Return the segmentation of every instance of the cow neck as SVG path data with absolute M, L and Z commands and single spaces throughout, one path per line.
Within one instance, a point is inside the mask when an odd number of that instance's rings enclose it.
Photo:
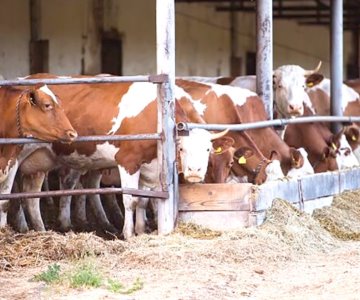
M 21 124 L 21 120 L 20 109 L 21 101 L 26 91 L 23 91 L 19 96 L 17 99 L 16 104 L 15 112 L 16 120 L 16 124 L 17 132 L 19 136 L 20 137 L 24 137 L 24 135 Z
M 12 93 L 9 91 L 4 93 L 3 98 L 0 102 L 0 109 L 2 116 L 7 122 L 0 122 L 0 134 L 2 138 L 16 138 L 23 137 L 22 132 L 20 117 L 20 104 L 24 91 L 20 93 Z M 7 98 L 7 100 L 3 100 Z
M 14 93 L 14 88 L 7 88 L 1 87 L 0 92 L 3 94 L 0 100 L 0 110 L 2 118 L 6 120 L 6 122 L 0 122 L 0 138 L 17 138 L 21 137 L 17 129 L 16 122 L 16 108 L 17 102 L 20 102 L 20 96 L 19 92 Z M 22 145 L 8 145 L 2 144 L 0 147 L 0 169 L 3 170 L 9 165 L 7 164 L 13 165 L 16 157 L 23 147 Z
M 248 133 L 244 131 L 240 131 L 240 135 L 242 135 L 253 148 L 262 160 L 266 160 L 266 159 L 261 151 L 250 136 L 249 135 Z M 235 110 L 236 115 L 238 120 L 238 124 L 239 124 L 243 123 L 241 119 L 241 117 L 235 105 L 233 105 Z

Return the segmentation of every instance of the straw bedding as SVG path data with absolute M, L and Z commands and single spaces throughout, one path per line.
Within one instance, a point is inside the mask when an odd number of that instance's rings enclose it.
M 318 210 L 314 213 L 314 217 L 301 212 L 286 201 L 281 199 L 275 199 L 272 206 L 266 213 L 266 220 L 261 226 L 230 232 L 212 231 L 193 224 L 179 224 L 174 233 L 167 236 L 160 236 L 153 234 L 140 236 L 126 241 L 117 240 L 106 241 L 92 233 L 69 233 L 64 235 L 52 231 L 44 232 L 30 232 L 26 234 L 19 234 L 9 229 L 0 231 L 0 271 L 9 270 L 15 270 L 19 268 L 48 264 L 55 261 L 79 259 L 88 256 L 94 256 L 105 259 L 111 256 L 111 261 L 115 264 L 117 260 L 123 267 L 126 263 L 129 267 L 151 266 L 155 268 L 176 268 L 180 261 L 185 265 L 203 260 L 213 260 L 214 264 L 223 263 L 234 263 L 253 262 L 262 263 L 284 261 L 315 253 L 327 253 L 338 247 L 341 239 L 359 239 L 360 235 L 360 191 L 349 193 L 344 193 L 335 199 L 332 207 Z

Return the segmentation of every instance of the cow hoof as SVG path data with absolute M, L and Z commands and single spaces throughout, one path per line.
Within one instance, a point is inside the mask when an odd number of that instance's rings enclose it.
M 65 225 L 61 224 L 59 225 L 58 226 L 58 231 L 62 233 L 65 233 L 71 231 L 73 229 L 72 225 Z

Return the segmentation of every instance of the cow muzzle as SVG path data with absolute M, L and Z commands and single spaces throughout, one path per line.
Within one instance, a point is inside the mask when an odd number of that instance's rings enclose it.
M 204 176 L 205 175 L 201 174 L 201 168 L 196 169 L 192 169 L 188 167 L 184 173 L 184 178 L 187 182 L 194 183 L 198 183 L 203 181 L 204 180 Z
M 76 139 L 78 135 L 76 131 L 74 130 L 67 130 L 64 135 L 64 136 L 61 140 L 61 142 L 67 143 L 71 143 L 72 142 Z
M 288 113 L 290 116 L 294 116 L 294 117 L 298 116 L 302 116 L 304 113 L 304 109 L 303 105 L 299 105 L 289 104 L 288 107 Z

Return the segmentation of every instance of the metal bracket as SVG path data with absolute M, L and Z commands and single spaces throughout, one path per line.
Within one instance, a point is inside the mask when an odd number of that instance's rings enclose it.
M 164 83 L 169 82 L 169 76 L 166 74 L 157 74 L 153 75 L 149 75 L 149 82 L 156 83 Z

